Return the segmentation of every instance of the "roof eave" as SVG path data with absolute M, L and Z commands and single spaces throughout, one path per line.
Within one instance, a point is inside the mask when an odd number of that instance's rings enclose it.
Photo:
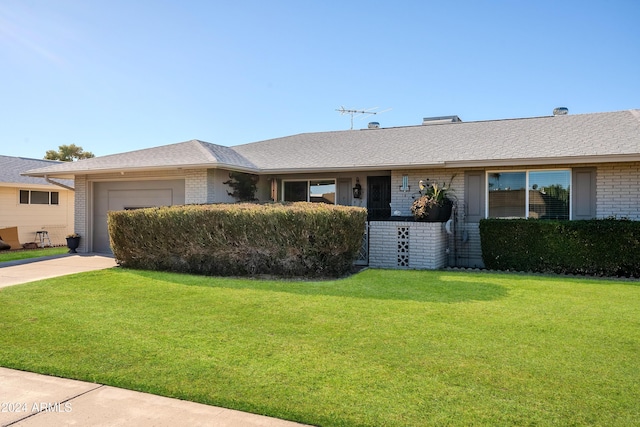
M 74 179 L 75 176 L 80 175 L 116 173 L 124 174 L 136 172 L 154 172 L 164 170 L 206 169 L 221 169 L 252 173 L 259 173 L 260 169 L 245 166 L 241 166 L 223 163 L 200 163 L 196 164 L 186 164 L 166 166 L 121 167 L 115 168 L 102 168 L 78 169 L 71 171 L 47 171 L 37 172 L 37 169 L 20 173 L 24 176 L 37 177 L 43 178 L 47 176 L 51 178 L 68 179 Z
M 571 156 L 559 157 L 532 158 L 494 159 L 452 161 L 446 162 L 445 167 L 449 168 L 480 167 L 517 166 L 529 165 L 536 166 L 546 165 L 549 166 L 563 164 L 584 164 L 607 163 L 616 163 L 640 161 L 640 153 L 636 154 L 616 155 Z
M 640 153 L 636 154 L 603 155 L 558 157 L 496 159 L 466 160 L 426 163 L 419 162 L 399 164 L 389 163 L 385 164 L 315 167 L 269 168 L 250 167 L 224 163 L 204 163 L 167 166 L 107 168 L 97 169 L 80 169 L 72 171 L 48 171 L 38 172 L 34 170 L 20 173 L 24 176 L 38 177 L 43 178 L 47 176 L 60 179 L 73 179 L 78 175 L 115 173 L 124 174 L 136 172 L 155 172 L 163 170 L 208 169 L 220 169 L 257 174 L 287 174 L 343 172 L 378 171 L 386 170 L 435 168 L 496 167 L 532 165 L 532 166 L 570 164 L 617 163 L 621 162 L 640 161 Z
M 271 168 L 261 169 L 259 173 L 268 174 L 290 174 L 313 173 L 342 172 L 380 171 L 385 171 L 397 169 L 411 169 L 428 167 L 429 168 L 440 168 L 445 167 L 445 163 L 439 162 L 440 163 L 424 164 L 389 164 L 367 165 L 334 166 L 324 167 L 285 168 Z
M 0 182 L 0 187 L 9 188 L 33 189 L 51 190 L 54 186 L 53 184 L 43 183 L 29 183 L 25 182 L 21 183 L 11 182 Z

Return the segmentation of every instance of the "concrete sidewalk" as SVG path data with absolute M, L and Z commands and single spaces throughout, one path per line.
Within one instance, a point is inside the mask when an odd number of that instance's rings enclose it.
M 293 427 L 304 425 L 274 418 L 117 388 L 102 385 L 14 370 L 0 367 L 0 426 L 44 427 L 55 426 L 199 426 L 232 427 Z M 63 275 L 115 267 L 114 257 L 94 254 L 70 254 L 42 259 L 33 259 L 0 263 L 0 288 Z
M 99 254 L 66 254 L 52 257 L 30 259 L 0 263 L 0 288 L 8 286 L 70 274 L 95 270 L 104 269 L 116 266 L 115 259 L 110 256 Z
M 111 387 L 98 384 L 47 376 L 4 368 L 0 368 L 0 426 L 42 427 L 59 426 L 168 426 L 259 427 L 299 427 L 304 425 L 296 423 L 259 415 L 191 402 Z

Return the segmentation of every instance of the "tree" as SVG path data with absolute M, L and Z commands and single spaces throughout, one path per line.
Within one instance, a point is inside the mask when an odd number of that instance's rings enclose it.
M 58 151 L 52 150 L 48 150 L 45 155 L 44 159 L 51 160 L 71 161 L 83 159 L 91 158 L 95 157 L 93 153 L 87 151 L 85 152 L 81 146 L 76 146 L 74 143 L 69 145 L 60 145 Z

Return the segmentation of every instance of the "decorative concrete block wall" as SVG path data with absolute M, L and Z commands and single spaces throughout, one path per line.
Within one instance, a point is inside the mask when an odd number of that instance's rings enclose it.
M 415 222 L 405 221 L 371 221 L 369 225 L 369 266 L 376 268 L 401 269 L 438 269 L 446 266 L 447 235 L 444 228 L 444 223 Z

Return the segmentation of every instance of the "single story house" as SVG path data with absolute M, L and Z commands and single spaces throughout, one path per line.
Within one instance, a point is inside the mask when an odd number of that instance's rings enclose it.
M 58 247 L 64 245 L 66 235 L 73 232 L 74 222 L 74 203 L 73 178 L 53 183 L 41 178 L 20 175 L 24 171 L 37 168 L 44 168 L 58 165 L 62 162 L 0 155 L 0 229 L 14 227 L 18 227 L 18 238 L 20 243 L 36 242 L 40 244 L 40 236 L 35 233 L 46 231 L 49 238 L 46 242 Z
M 224 183 L 231 170 L 259 175 L 257 195 L 260 201 L 317 201 L 365 207 L 369 210 L 368 235 L 361 261 L 375 267 L 400 268 L 482 267 L 479 228 L 480 219 L 490 217 L 522 217 L 580 219 L 611 217 L 640 218 L 640 109 L 616 112 L 465 122 L 454 116 L 430 118 L 415 126 L 307 133 L 229 147 L 196 140 L 29 170 L 26 175 L 37 177 L 75 179 L 76 201 L 75 228 L 83 236 L 80 251 L 109 252 L 106 221 L 107 211 L 161 205 L 235 202 Z M 447 224 L 409 221 L 411 204 L 418 195 L 419 180 L 451 184 L 457 199 L 452 220 Z M 362 190 L 359 198 L 353 196 L 358 183 Z

